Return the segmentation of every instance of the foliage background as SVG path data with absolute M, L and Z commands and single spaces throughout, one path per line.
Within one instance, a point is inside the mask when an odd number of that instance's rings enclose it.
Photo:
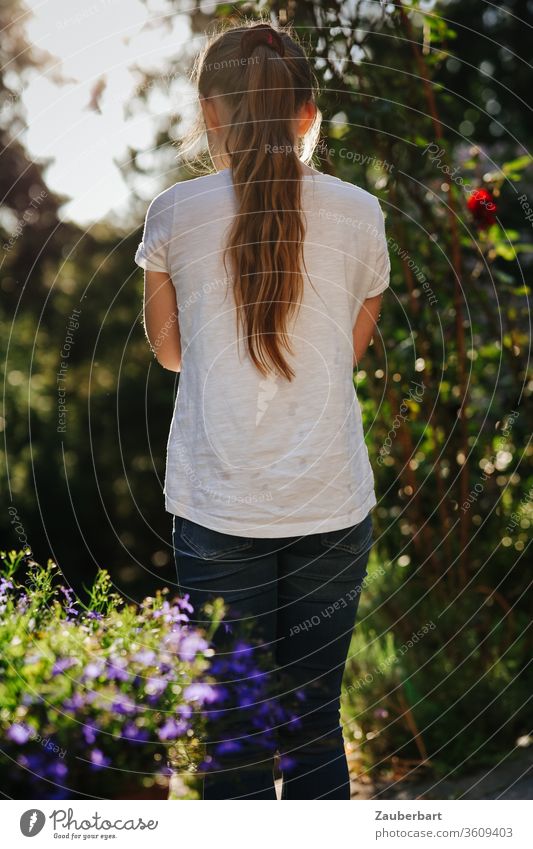
M 325 120 L 314 166 L 377 193 L 386 215 L 392 265 L 391 289 L 384 303 L 379 339 L 356 375 L 379 498 L 372 570 L 347 673 L 344 709 L 345 727 L 354 747 L 356 767 L 427 764 L 444 774 L 491 762 L 512 750 L 525 733 L 529 694 L 525 677 L 532 648 L 525 592 L 529 586 L 526 558 L 532 511 L 528 399 L 531 394 L 529 284 L 533 236 L 526 206 L 533 196 L 527 144 L 533 118 L 528 107 L 527 2 L 509 0 L 504 8 L 481 2 L 319 4 L 315 2 L 224 4 L 197 7 L 167 0 L 168 12 L 187 14 L 195 36 L 222 20 L 262 14 L 291 22 L 311 53 L 320 85 L 319 104 Z M 153 363 L 141 327 L 142 272 L 132 263 L 148 201 L 138 191 L 144 176 L 158 171 L 162 188 L 193 175 L 175 160 L 173 142 L 180 132 L 180 106 L 169 97 L 168 112 L 154 120 L 153 148 L 129 151 L 120 166 L 131 190 L 131 220 L 103 220 L 85 231 L 60 219 L 63 199 L 47 188 L 47 161 L 32 162 L 23 145 L 25 118 L 17 93 L 31 74 L 44 73 L 51 60 L 27 43 L 22 3 L 12 0 L 0 9 L 2 32 L 0 91 L 2 302 L 0 343 L 5 365 L 3 429 L 5 507 L 0 515 L 3 548 L 30 544 L 37 561 L 54 557 L 69 584 L 82 593 L 101 565 L 109 570 L 119 592 L 135 600 L 173 582 L 169 515 L 163 509 L 162 488 L 166 442 L 178 379 Z M 195 53 L 189 40 L 169 65 L 143 75 L 133 108 L 151 109 L 154 91 L 168 92 L 168 77 L 181 81 Z M 66 375 L 67 431 L 58 434 L 57 376 L 72 309 L 81 310 Z M 466 205 L 472 188 L 490 189 L 497 206 L 495 222 L 487 227 Z M 430 621 L 435 626 L 404 652 L 413 632 Z

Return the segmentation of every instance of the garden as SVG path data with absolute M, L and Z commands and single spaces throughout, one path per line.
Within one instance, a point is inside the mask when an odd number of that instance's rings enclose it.
M 217 655 L 212 639 L 226 616 L 221 602 L 210 605 L 208 628 L 192 627 L 190 602 L 177 592 L 168 515 L 161 498 L 166 442 L 178 378 L 158 366 L 148 350 L 141 323 L 142 275 L 133 263 L 152 178 L 160 188 L 196 175 L 175 153 L 191 98 L 185 79 L 202 35 L 213 23 L 267 15 L 292 27 L 313 58 L 323 122 L 313 166 L 376 194 L 384 211 L 392 272 L 375 340 L 354 376 L 376 481 L 375 541 L 344 677 L 341 715 L 353 782 L 384 781 L 399 788 L 422 779 L 438 794 L 439 783 L 494 769 L 530 746 L 530 531 L 533 518 L 531 453 L 530 282 L 533 252 L 533 167 L 527 144 L 533 125 L 528 100 L 526 2 L 510 0 L 505 7 L 482 2 L 327 3 L 212 3 L 190 8 L 177 0 L 165 0 L 166 14 L 151 23 L 157 39 L 178 19 L 187 30 L 173 51 L 131 68 L 135 86 L 121 105 L 123 122 L 148 120 L 151 133 L 137 133 L 113 164 L 128 197 L 127 210 L 83 225 L 61 213 L 69 197 L 49 185 L 50 160 L 29 151 L 26 91 L 32 80 L 54 75 L 54 56 L 34 44 L 19 0 L 12 0 L 0 10 L 4 38 L 0 76 L 2 303 L 0 315 L 3 372 L 2 485 L 6 503 L 0 519 L 0 710 L 2 790 L 8 798 L 197 798 L 196 778 L 217 764 L 205 762 L 201 740 L 206 721 L 215 723 L 221 753 L 233 744 L 224 735 L 225 717 L 232 710 L 256 710 L 258 734 L 267 751 L 275 751 L 275 725 L 299 720 L 282 712 L 253 656 L 253 633 L 234 647 L 231 662 Z M 106 115 L 106 82 L 112 83 L 112 65 L 91 83 L 90 117 Z M 222 673 L 241 682 L 231 694 L 219 683 Z M 57 70 L 55 85 L 69 87 Z

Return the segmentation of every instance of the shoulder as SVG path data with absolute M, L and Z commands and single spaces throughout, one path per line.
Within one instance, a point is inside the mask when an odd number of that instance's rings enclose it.
M 307 180 L 320 190 L 324 197 L 328 198 L 332 204 L 346 212 L 350 211 L 358 213 L 370 219 L 375 219 L 381 212 L 378 198 L 370 192 L 357 185 L 333 176 L 317 172 L 318 176 L 313 176 Z
M 146 214 L 147 222 L 163 227 L 172 217 L 175 200 L 175 194 L 176 184 L 162 191 L 152 199 L 149 203 Z
M 153 200 L 162 206 L 178 206 L 184 203 L 190 204 L 196 201 L 200 202 L 214 196 L 222 190 L 227 190 L 231 184 L 228 171 L 223 171 L 211 173 L 180 181 L 176 183 L 163 192 Z
M 177 182 L 163 190 L 152 199 L 149 205 L 152 208 L 160 212 L 171 207 L 177 202 L 193 197 L 222 183 L 221 177 L 223 177 L 225 172 L 215 172 Z
M 324 225 L 336 227 L 340 225 L 351 233 L 354 229 L 365 233 L 371 237 L 382 230 L 384 219 L 379 199 L 370 192 L 356 185 L 329 175 L 321 175 L 316 181 L 312 179 L 307 182 L 313 182 L 318 189 L 314 188 L 312 207 L 315 213 L 322 221 Z

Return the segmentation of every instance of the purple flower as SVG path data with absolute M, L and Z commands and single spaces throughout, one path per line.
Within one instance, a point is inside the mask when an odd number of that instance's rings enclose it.
M 184 699 L 191 701 L 196 701 L 202 703 L 209 703 L 217 701 L 219 697 L 216 688 L 209 684 L 201 683 L 193 683 L 186 688 L 184 692 Z
M 219 762 L 211 756 L 208 756 L 199 763 L 198 768 L 198 773 L 205 773 L 217 769 L 221 769 L 221 766 Z
M 68 768 L 64 762 L 60 760 L 55 760 L 50 763 L 46 769 L 46 776 L 52 779 L 61 780 L 65 778 L 68 773 Z
M 169 682 L 164 678 L 160 678 L 152 677 L 147 680 L 145 689 L 147 694 L 154 697 L 159 697 L 165 690 Z
M 291 771 L 296 767 L 297 763 L 296 759 L 287 755 L 282 754 L 280 758 L 280 767 L 283 773 L 287 773 Z
M 214 696 L 211 700 L 213 702 L 229 702 L 231 695 L 229 688 L 218 684 L 214 688 L 215 693 Z
M 169 718 L 158 731 L 158 736 L 161 741 L 176 739 L 178 737 L 186 733 L 188 729 L 188 725 L 185 721 Z
M 53 666 L 52 671 L 52 675 L 55 676 L 61 674 L 72 666 L 76 665 L 78 661 L 74 658 L 65 657 L 57 659 Z
M 78 616 L 79 612 L 74 605 L 78 602 L 72 599 L 74 593 L 72 589 L 61 586 L 60 589 L 65 597 L 65 601 L 64 605 L 65 611 L 69 617 L 73 617 Z
M 20 613 L 24 613 L 27 609 L 30 603 L 30 599 L 26 594 L 22 594 L 19 598 L 17 602 L 17 609 Z
M 220 659 L 215 656 L 210 665 L 210 671 L 212 675 L 216 676 L 221 679 L 225 678 L 227 671 L 227 661 Z
M 168 764 L 158 769 L 158 774 L 162 776 L 170 776 L 174 775 L 174 770 Z
M 172 620 L 172 616 L 170 612 L 170 606 L 169 601 L 165 600 L 160 608 L 155 609 L 152 614 L 153 618 L 159 618 L 163 617 L 167 622 Z
M 105 766 L 109 765 L 110 761 L 103 753 L 100 749 L 96 748 L 91 751 L 90 758 L 92 765 L 96 768 L 101 768 Z
M 194 633 L 187 634 L 181 642 L 179 649 L 179 656 L 182 661 L 187 662 L 192 662 L 197 654 L 206 650 L 209 646 L 206 640 L 198 634 Z
M 147 649 L 142 649 L 134 655 L 132 659 L 141 663 L 144 665 L 153 665 L 156 660 L 156 655 L 154 651 Z
M 190 604 L 189 599 L 190 598 L 189 594 L 185 594 L 182 598 L 177 600 L 177 603 L 180 608 L 188 613 L 194 612 L 194 607 Z
M 13 589 L 13 583 L 9 580 L 3 577 L 0 580 L 0 597 L 4 597 L 7 596 L 7 590 Z
M 136 706 L 132 699 L 125 695 L 121 694 L 116 697 L 111 706 L 111 710 L 120 715 L 126 715 L 130 714 L 135 713 Z
M 243 747 L 242 743 L 236 740 L 227 740 L 219 743 L 214 746 L 214 750 L 217 755 L 231 754 L 241 752 Z
M 82 729 L 82 733 L 84 737 L 87 744 L 92 745 L 96 741 L 97 731 L 97 727 L 90 725 L 83 725 Z
M 67 711 L 75 711 L 82 708 L 85 704 L 85 700 L 79 692 L 75 692 L 71 698 L 67 698 L 63 703 L 63 708 Z
M 65 763 L 54 756 L 48 755 L 40 752 L 32 755 L 20 755 L 17 759 L 18 763 L 32 773 L 29 777 L 33 788 L 33 798 L 45 799 L 68 798 L 69 793 L 65 789 L 61 789 L 56 787 L 52 788 L 42 780 L 47 778 L 53 781 L 61 781 L 68 775 L 68 768 Z
M 42 753 L 28 755 L 22 754 L 17 757 L 17 762 L 22 766 L 33 772 L 39 772 L 42 766 Z
M 27 725 L 23 723 L 15 723 L 7 730 L 7 737 L 14 742 L 21 745 L 27 742 L 32 735 L 32 729 Z
M 189 622 L 189 617 L 185 614 L 177 612 L 170 618 L 171 624 L 171 632 L 181 631 Z
M 190 719 L 193 713 L 192 707 L 188 704 L 182 704 L 177 707 L 177 714 L 184 719 Z
M 123 728 L 123 734 L 126 738 L 135 740 L 140 741 L 145 741 L 149 739 L 149 733 L 146 729 L 137 727 L 136 723 L 130 721 L 125 724 Z
M 112 660 L 108 660 L 106 670 L 106 675 L 109 680 L 124 681 L 130 681 L 130 675 L 127 669 L 127 660 L 124 658 L 117 658 Z
M 104 662 L 100 660 L 92 662 L 89 662 L 85 668 L 83 676 L 83 680 L 90 679 L 96 679 L 101 675 L 104 670 L 105 666 Z
M 231 654 L 238 654 L 241 660 L 245 658 L 251 660 L 253 657 L 253 647 L 250 645 L 242 641 L 238 641 L 233 649 Z
M 162 638 L 162 647 L 168 651 L 173 653 L 178 651 L 183 640 L 183 629 L 180 625 L 178 628 L 171 628 L 173 629 Z
M 293 715 L 288 719 L 287 723 L 287 727 L 289 731 L 294 731 L 302 727 L 302 723 L 301 718 L 295 715 Z

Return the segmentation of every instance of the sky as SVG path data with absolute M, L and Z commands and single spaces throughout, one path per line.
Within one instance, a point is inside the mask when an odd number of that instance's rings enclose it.
M 148 108 L 141 107 L 134 115 L 125 120 L 123 106 L 139 83 L 139 77 L 131 71 L 133 66 L 161 70 L 167 58 L 175 55 L 190 37 L 188 18 L 173 15 L 171 29 L 161 26 L 150 28 L 150 22 L 159 15 L 157 11 L 150 13 L 145 5 L 136 0 L 26 0 L 26 4 L 33 14 L 26 27 L 30 41 L 57 57 L 61 74 L 69 80 L 61 85 L 56 84 L 50 71 L 32 77 L 22 95 L 28 128 L 22 139 L 31 156 L 37 159 L 53 157 L 54 161 L 47 169 L 45 177 L 50 188 L 72 199 L 61 208 L 61 217 L 84 226 L 101 219 L 109 212 L 126 216 L 130 192 L 113 160 L 124 155 L 128 146 L 145 149 L 153 142 L 159 115 L 171 109 L 170 100 L 162 94 L 151 92 Z M 103 74 L 108 83 L 100 99 L 101 114 L 87 108 L 92 87 Z M 155 173 L 153 183 L 142 185 L 142 191 L 149 200 L 160 185 Z M 191 105 L 191 96 L 182 82 L 182 95 Z

